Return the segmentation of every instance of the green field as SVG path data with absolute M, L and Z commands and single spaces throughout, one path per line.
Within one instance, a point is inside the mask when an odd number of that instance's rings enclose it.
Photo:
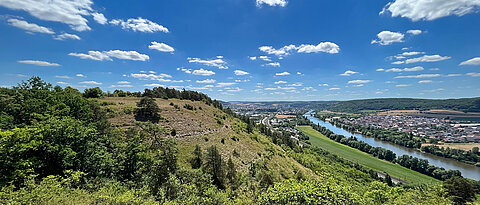
M 296 128 L 308 136 L 311 144 L 332 153 L 341 157 L 347 160 L 358 163 L 364 166 L 378 171 L 385 172 L 392 176 L 400 178 L 409 182 L 413 184 L 421 184 L 439 182 L 439 181 L 433 178 L 415 171 L 408 169 L 397 164 L 394 164 L 384 160 L 381 160 L 361 151 L 342 144 L 334 141 L 328 138 L 319 132 L 315 130 L 309 126 L 299 126 Z

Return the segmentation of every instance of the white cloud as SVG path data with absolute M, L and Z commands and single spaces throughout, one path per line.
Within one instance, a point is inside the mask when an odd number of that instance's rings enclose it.
M 256 60 L 258 58 L 255 56 L 253 56 L 248 58 L 251 60 Z
M 415 75 L 403 76 L 399 76 L 393 77 L 398 79 L 403 78 L 428 78 L 437 77 L 441 77 L 441 75 L 439 74 L 418 74 L 420 75 Z
M 207 84 L 211 84 L 216 82 L 216 80 L 212 79 L 206 79 L 204 80 L 200 80 L 202 81 L 197 80 L 196 82 L 198 83 Z
M 333 87 L 335 88 L 329 88 L 330 91 L 336 90 L 340 90 L 342 88 Z
M 157 50 L 163 52 L 174 52 L 175 50 L 174 48 L 164 43 L 159 43 L 154 41 L 150 43 L 152 44 L 147 47 L 150 49 L 152 49 Z
M 278 62 L 271 62 L 273 63 L 264 64 L 267 66 L 276 67 L 280 67 L 280 63 Z
M 55 33 L 52 29 L 38 25 L 33 23 L 29 23 L 25 21 L 17 19 L 8 19 L 8 21 L 9 25 L 25 30 L 29 32 L 33 32 L 49 34 L 53 34 Z M 1 2 L 0 0 L 0 4 L 1 6 Z
M 433 71 L 437 71 L 441 69 L 437 68 L 431 68 L 428 70 Z
M 347 82 L 349 83 L 347 84 L 360 84 L 369 83 L 372 81 L 370 80 L 352 80 Z
M 394 86 L 399 87 L 408 87 L 412 85 L 407 84 L 398 84 Z
M 55 78 L 67 79 L 71 79 L 71 77 L 69 76 L 63 75 L 65 76 L 55 76 Z
M 197 63 L 213 67 L 216 67 L 220 69 L 228 69 L 228 66 L 225 65 L 227 64 L 223 59 L 223 57 L 219 58 L 218 58 L 219 56 L 218 55 L 216 59 L 206 60 L 198 58 L 187 58 L 188 62 L 191 63 Z
M 274 84 L 284 84 L 288 82 L 285 81 L 278 81 L 274 82 Z
M 417 82 L 421 84 L 427 83 L 431 83 L 434 81 L 430 80 L 421 80 Z
M 116 25 L 120 25 L 124 30 L 130 30 L 149 33 L 152 33 L 160 31 L 161 32 L 167 33 L 170 31 L 165 27 L 149 20 L 139 17 L 135 19 L 131 18 L 126 21 L 125 21 L 121 19 L 115 19 L 110 21 L 110 24 Z
M 256 0 L 256 4 L 258 8 L 259 7 L 263 5 L 264 4 L 268 5 L 269 6 L 276 6 L 285 7 L 287 3 L 287 1 L 285 0 Z
M 231 86 L 236 84 L 238 83 L 231 82 L 225 83 L 227 82 L 220 82 L 222 83 L 217 83 L 217 87 L 224 87 Z
M 381 45 L 389 45 L 396 42 L 403 42 L 404 34 L 398 32 L 386 31 L 381 31 L 381 32 L 377 34 L 378 39 L 374 40 L 371 41 L 371 44 L 377 43 Z
M 317 86 L 324 87 L 328 87 L 330 85 L 326 84 L 320 84 Z
M 423 31 L 421 30 L 409 30 L 406 32 L 412 35 L 419 35 L 423 33 Z
M 304 91 L 316 91 L 318 90 L 312 87 L 305 87 L 301 89 Z
M 480 57 L 476 57 L 471 59 L 470 59 L 466 61 L 460 63 L 460 65 L 480 65 Z
M 153 83 L 154 84 L 146 84 L 143 86 L 148 87 L 167 87 L 165 85 Z
M 78 57 L 82 59 L 87 59 L 100 61 L 107 60 L 112 61 L 111 57 L 119 59 L 138 61 L 142 61 L 149 60 L 149 56 L 145 54 L 141 54 L 136 51 L 127 51 L 115 50 L 111 50 L 109 51 L 88 51 L 88 54 L 80 53 L 70 53 L 67 55 Z
M 340 47 L 336 44 L 331 42 L 322 42 L 316 45 L 303 44 L 299 46 L 296 46 L 292 44 L 287 46 L 285 46 L 279 49 L 276 49 L 271 46 L 263 46 L 259 47 L 259 50 L 266 53 L 271 55 L 275 55 L 280 57 L 288 55 L 290 55 L 292 51 L 297 51 L 297 53 L 314 53 L 323 52 L 333 54 L 337 53 L 340 51 Z
M 297 52 L 300 53 L 314 53 L 323 52 L 332 54 L 339 53 L 340 49 L 340 48 L 337 44 L 330 42 L 322 42 L 317 45 L 300 45 Z
M 235 70 L 234 73 L 236 75 L 248 75 L 249 73 L 245 71 L 239 70 Z
M 53 38 L 56 40 L 65 40 L 69 39 L 76 40 L 80 40 L 82 39 L 78 36 L 74 34 L 64 33 L 63 34 L 57 35 Z
M 110 88 L 125 88 L 134 87 L 132 85 L 126 84 L 121 84 L 119 85 L 111 85 Z
M 17 63 L 29 64 L 39 66 L 60 66 L 60 64 L 56 63 L 46 62 L 48 61 L 31 60 L 21 60 L 16 62 L 19 62 Z
M 411 51 L 413 52 L 404 52 L 401 54 L 398 55 L 405 56 L 411 56 L 416 55 L 425 54 L 425 52 Z
M 342 76 L 350 76 L 354 74 L 359 73 L 354 71 L 348 70 L 343 73 L 339 75 Z
M 406 65 L 407 64 L 421 62 L 434 62 L 446 60 L 452 58 L 448 56 L 432 55 L 423 55 L 425 56 L 409 59 L 405 60 Z
M 77 77 L 87 77 L 85 75 L 81 74 L 76 74 Z
M 299 83 L 301 82 L 298 83 L 294 83 L 287 86 L 291 86 L 296 87 L 303 86 L 303 83 Z
M 172 82 L 172 80 L 168 79 L 164 79 L 166 78 L 170 78 L 173 76 L 166 74 L 157 74 L 159 75 L 153 74 L 137 73 L 134 73 L 130 74 L 131 77 L 142 80 L 155 80 L 161 82 Z
M 385 71 L 385 69 L 381 68 L 375 70 L 380 72 L 382 71 Z
M 103 25 L 107 23 L 108 20 L 107 19 L 102 13 L 92 13 L 93 19 L 98 23 Z
M 365 85 L 363 84 L 355 84 L 357 85 L 353 85 L 353 87 L 363 87 Z
M 214 75 L 215 73 L 215 72 L 207 70 L 201 69 L 197 70 L 193 70 L 192 74 L 195 75 L 207 76 Z
M 57 84 L 64 85 L 70 85 L 70 83 L 59 81 L 61 82 L 56 82 Z
M 394 62 L 391 63 L 397 65 L 399 64 L 403 64 L 405 62 L 403 61 L 396 61 Z
M 270 57 L 266 56 L 259 56 L 258 58 L 262 60 L 270 62 L 271 61 L 272 61 Z
M 129 84 L 132 82 L 126 81 L 118 81 L 117 84 Z
M 468 75 L 472 77 L 480 77 L 480 73 L 468 73 L 465 75 Z
M 420 66 L 415 66 L 417 67 L 405 68 L 401 69 L 399 68 L 394 68 L 383 70 L 386 72 L 406 72 L 423 71 L 424 69 L 424 68 Z
M 94 3 L 90 0 L 0 0 L 0 5 L 10 9 L 17 10 L 22 10 L 27 12 L 31 15 L 39 19 L 47 21 L 51 21 L 63 23 L 69 25 L 73 29 L 77 31 L 82 31 L 91 30 L 91 28 L 87 25 L 88 21 L 84 16 L 89 16 L 94 11 L 91 7 Z
M 94 85 L 102 85 L 102 83 L 94 81 L 83 81 L 78 84 Z
M 466 14 L 478 11 L 480 4 L 480 0 L 438 0 L 434 1 L 430 0 L 395 0 L 392 2 L 388 3 L 380 13 L 383 14 L 387 12 L 391 13 L 391 17 L 398 17 L 398 16 L 411 19 L 413 21 L 425 20 L 429 21 L 444 17 L 453 15 L 460 16 L 466 15 Z
M 290 73 L 288 72 L 280 72 L 282 73 L 277 73 L 274 75 L 279 76 L 283 76 L 290 75 Z

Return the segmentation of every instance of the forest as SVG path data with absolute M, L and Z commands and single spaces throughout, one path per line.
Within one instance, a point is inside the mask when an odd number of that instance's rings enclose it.
M 175 91 L 157 88 L 137 95 L 138 101 L 133 114 L 136 120 L 133 127 L 113 127 L 107 116 L 106 104 L 98 99 L 106 95 L 98 88 L 90 88 L 82 92 L 70 87 L 53 86 L 37 77 L 32 78 L 11 88 L 0 88 L 0 204 L 463 204 L 474 201 L 479 190 L 478 184 L 460 177 L 450 177 L 442 183 L 421 186 L 397 185 L 383 181 L 361 166 L 342 159 L 331 153 L 312 147 L 303 148 L 286 133 L 280 133 L 255 124 L 246 116 L 238 116 L 228 109 L 221 109 L 221 105 L 204 94 L 188 91 Z M 207 107 L 225 116 L 222 122 L 229 120 L 236 123 L 234 127 L 216 124 L 224 130 L 235 129 L 231 142 L 243 141 L 259 150 L 257 160 L 242 167 L 235 159 L 240 153 L 226 153 L 221 151 L 226 144 L 223 139 L 207 147 L 194 146 L 200 141 L 192 142 L 192 152 L 184 155 L 175 132 L 155 123 L 163 120 L 162 109 L 157 105 L 155 98 L 182 99 L 186 102 L 202 102 L 205 108 L 194 110 L 179 107 L 180 112 L 205 112 Z M 284 162 L 274 169 L 269 163 L 275 159 Z M 386 153 L 381 155 L 388 159 L 394 157 Z M 294 174 L 287 174 L 292 168 Z M 186 166 L 181 161 L 189 161 Z M 210 138 L 205 136 L 205 142 Z
M 403 98 L 389 98 L 371 99 L 359 100 L 343 101 L 329 105 L 327 109 L 332 111 L 341 112 L 357 113 L 361 111 L 370 110 L 418 110 L 441 109 L 456 110 L 466 112 L 480 112 L 480 96 L 475 98 L 448 99 L 442 100 L 423 99 Z

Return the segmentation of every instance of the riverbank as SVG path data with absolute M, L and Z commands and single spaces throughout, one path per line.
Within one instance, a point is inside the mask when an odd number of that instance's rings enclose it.
M 342 144 L 336 142 L 328 138 L 319 132 L 315 130 L 309 126 L 298 126 L 297 129 L 309 137 L 309 142 L 314 146 L 316 146 L 341 157 L 347 160 L 358 163 L 364 166 L 380 172 L 385 172 L 392 176 L 405 180 L 412 184 L 421 184 L 436 183 L 440 181 L 433 178 L 415 171 L 408 169 L 397 164 L 394 164 L 390 162 L 376 158 L 368 154 Z

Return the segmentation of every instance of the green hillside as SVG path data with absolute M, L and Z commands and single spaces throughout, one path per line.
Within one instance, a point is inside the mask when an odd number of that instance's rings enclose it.
M 355 113 L 364 110 L 407 110 L 414 109 L 418 110 L 439 109 L 443 109 L 456 110 L 466 112 L 480 112 L 480 97 L 475 98 L 469 98 L 437 100 L 427 99 L 399 98 L 387 98 L 371 99 L 359 100 L 343 101 L 329 105 L 327 109 L 332 111 L 345 112 L 350 112 Z
M 430 184 L 422 186 L 390 186 L 376 177 L 369 168 L 343 159 L 327 151 L 313 147 L 303 148 L 287 135 L 269 132 L 268 136 L 261 133 L 261 129 L 244 118 L 240 118 L 205 95 L 196 92 L 157 88 L 150 92 L 136 93 L 142 97 L 108 98 L 98 88 L 86 89 L 83 93 L 73 88 L 54 87 L 38 78 L 33 78 L 13 88 L 0 88 L 0 204 L 452 204 L 441 184 Z M 457 184 L 469 184 L 456 178 L 451 188 L 456 190 Z

